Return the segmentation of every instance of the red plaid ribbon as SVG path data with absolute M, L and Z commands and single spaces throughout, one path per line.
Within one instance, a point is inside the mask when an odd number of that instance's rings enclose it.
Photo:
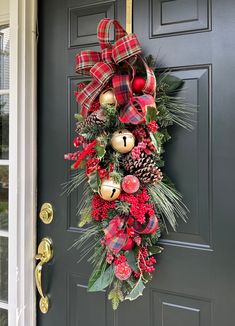
M 145 94 L 147 95 L 145 95 L 140 96 L 131 98 L 128 104 L 120 110 L 120 114 L 119 119 L 122 123 L 139 124 L 144 122 L 147 110 L 147 106 L 155 106 L 155 99 L 150 95 Z
M 141 234 L 151 234 L 155 233 L 158 228 L 158 220 L 156 216 L 154 214 L 153 216 L 149 218 L 146 226 L 144 226 L 138 222 L 135 222 L 134 227 L 135 232 Z
M 76 56 L 76 72 L 83 75 L 88 75 L 93 78 L 90 84 L 85 87 L 82 91 L 75 92 L 76 100 L 81 106 L 81 114 L 86 117 L 93 102 L 114 74 L 116 70 L 116 65 L 125 60 L 137 55 L 141 52 L 141 48 L 135 34 L 127 35 L 125 31 L 117 21 L 106 18 L 99 23 L 98 30 L 98 36 L 102 52 L 102 53 L 91 51 L 83 51 Z M 110 28 L 113 23 L 115 30 L 115 43 L 112 47 L 109 36 Z
M 128 234 L 124 234 L 124 230 L 122 229 L 123 225 L 123 219 L 120 218 L 122 217 L 116 216 L 109 223 L 108 227 L 104 229 L 105 237 L 104 237 L 107 247 L 115 254 L 119 252 L 125 244 L 128 238 Z

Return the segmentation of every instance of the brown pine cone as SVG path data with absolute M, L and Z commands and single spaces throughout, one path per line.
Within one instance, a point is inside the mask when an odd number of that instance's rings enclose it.
M 100 109 L 101 110 L 96 111 L 92 113 L 83 121 L 77 123 L 76 126 L 76 131 L 79 135 L 80 134 L 84 132 L 89 128 L 96 127 L 101 127 L 101 129 L 104 125 L 106 120 L 105 114 L 104 116 L 104 111 Z
M 141 182 L 145 184 L 152 183 L 162 180 L 162 173 L 160 169 L 157 166 L 151 155 L 148 155 L 144 152 L 142 152 L 139 159 L 133 159 L 131 154 L 129 154 L 124 158 L 123 162 L 123 166 L 127 172 L 136 176 L 140 181 Z

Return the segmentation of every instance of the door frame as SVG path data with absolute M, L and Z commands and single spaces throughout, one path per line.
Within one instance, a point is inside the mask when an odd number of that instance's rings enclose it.
M 9 296 L 8 300 L 9 314 L 8 313 L 9 326 L 23 326 L 27 325 L 36 326 L 36 307 L 34 273 L 35 262 L 34 262 L 36 239 L 36 184 L 37 164 L 36 145 L 37 107 L 36 102 L 37 88 L 37 0 L 9 0 L 10 6 L 10 91 L 10 131 L 9 142 L 10 146 L 9 163 L 9 275 Z

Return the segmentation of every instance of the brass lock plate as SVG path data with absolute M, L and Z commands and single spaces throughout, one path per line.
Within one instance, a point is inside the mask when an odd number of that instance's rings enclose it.
M 49 203 L 44 203 L 42 206 L 40 211 L 39 216 L 41 220 L 44 224 L 49 224 L 53 221 L 54 215 L 53 208 L 51 204 Z

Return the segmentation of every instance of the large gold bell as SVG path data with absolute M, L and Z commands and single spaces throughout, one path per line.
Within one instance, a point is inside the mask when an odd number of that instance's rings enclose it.
M 99 189 L 99 195 L 100 195 L 102 199 L 109 201 L 113 201 L 117 199 L 119 196 L 121 192 L 121 187 L 120 183 L 117 183 L 115 182 L 111 179 L 104 179 L 101 184 L 100 188 Z
M 127 153 L 131 151 L 135 145 L 135 138 L 133 134 L 128 130 L 126 129 L 122 129 L 124 130 L 119 130 L 113 133 L 111 140 L 111 144 L 114 150 L 115 150 L 120 153 Z

